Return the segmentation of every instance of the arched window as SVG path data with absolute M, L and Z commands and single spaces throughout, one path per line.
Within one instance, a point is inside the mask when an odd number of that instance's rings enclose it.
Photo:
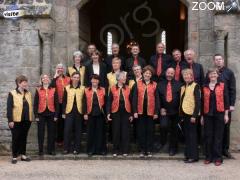
M 161 42 L 166 45 L 164 46 L 167 47 L 166 40 L 166 31 L 164 31 L 166 30 L 162 31 L 161 36 Z M 165 52 L 163 53 L 166 53 L 166 49 L 165 47 Z
M 113 34 L 110 32 L 108 32 L 107 35 L 107 53 L 108 55 L 112 55 L 112 50 L 113 38 Z

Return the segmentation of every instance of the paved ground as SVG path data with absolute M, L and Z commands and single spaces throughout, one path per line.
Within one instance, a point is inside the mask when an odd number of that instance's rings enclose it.
M 136 180 L 144 180 L 157 179 L 170 180 L 174 179 L 181 180 L 240 180 L 240 154 L 234 154 L 235 160 L 225 160 L 223 165 L 219 167 L 216 167 L 212 164 L 208 165 L 204 165 L 202 161 L 194 164 L 185 164 L 179 160 L 107 160 L 38 160 L 34 160 L 31 162 L 19 162 L 15 165 L 12 165 L 9 161 L 8 157 L 0 157 L 0 179 L 3 180 L 26 180 L 24 179 L 33 180 L 45 179 L 52 180 L 61 180 L 65 179 L 69 180 L 82 179 L 80 180 L 96 179 L 127 180 L 133 179 Z

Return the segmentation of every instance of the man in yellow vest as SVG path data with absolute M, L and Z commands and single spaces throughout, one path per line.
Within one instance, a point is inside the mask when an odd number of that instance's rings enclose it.
M 7 115 L 9 126 L 11 130 L 12 136 L 12 164 L 16 164 L 17 162 L 17 158 L 20 154 L 21 156 L 21 160 L 24 161 L 30 161 L 30 157 L 26 156 L 26 151 L 27 137 L 29 129 L 31 125 L 33 108 L 32 107 L 32 97 L 31 93 L 27 90 L 28 88 L 28 80 L 26 76 L 21 75 L 16 78 L 16 82 L 15 80 L 17 86 L 15 90 L 11 91 L 8 96 L 7 103 Z

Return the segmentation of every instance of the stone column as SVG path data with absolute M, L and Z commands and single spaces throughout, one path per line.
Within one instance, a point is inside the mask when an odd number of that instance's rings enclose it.
M 224 54 L 225 50 L 224 46 L 225 42 L 225 38 L 228 34 L 229 33 L 223 30 L 216 30 L 214 31 L 216 40 L 215 45 L 215 53 L 217 53 Z
M 51 75 L 51 66 L 52 60 L 51 62 L 52 46 L 52 40 L 53 34 L 50 32 L 40 32 L 40 37 L 42 38 L 43 42 L 43 55 L 42 59 L 43 58 L 41 67 L 42 69 L 42 73 L 46 74 Z

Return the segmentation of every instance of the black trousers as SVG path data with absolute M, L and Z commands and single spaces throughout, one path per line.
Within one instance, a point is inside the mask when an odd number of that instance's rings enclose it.
M 205 144 L 206 160 L 214 161 L 218 160 L 222 161 L 222 144 L 224 129 L 225 124 L 224 121 L 224 113 L 216 113 L 216 115 L 212 116 L 204 116 L 204 134 Z
M 166 116 L 160 117 L 160 126 L 161 144 L 164 145 L 165 145 L 167 141 L 168 135 L 169 132 L 169 150 L 177 150 L 178 141 L 177 132 L 177 127 L 179 120 L 179 119 L 178 115 L 168 115 Z
M 191 116 L 184 115 L 186 116 L 182 117 L 184 118 L 184 122 L 185 140 L 185 156 L 187 159 L 191 159 L 198 160 L 199 158 L 198 146 L 197 131 L 197 122 L 193 123 L 190 122 Z
M 121 152 L 124 154 L 129 152 L 129 129 L 130 125 L 129 118 L 130 116 L 128 112 L 127 113 L 125 109 L 121 109 L 117 112 L 112 114 L 112 125 L 113 143 L 113 153 L 117 153 Z
M 152 116 L 144 115 L 139 115 L 139 117 L 137 123 L 137 129 L 139 148 L 140 151 L 145 153 L 149 152 L 152 152 L 153 150 L 154 132 L 154 123 L 153 118 Z
M 103 115 L 96 116 L 92 116 L 90 115 L 87 123 L 88 131 L 88 136 L 87 134 L 88 139 L 87 144 L 87 153 L 100 154 L 105 153 L 106 151 L 106 143 L 105 124 L 105 119 L 103 116 Z
M 11 130 L 12 136 L 12 154 L 13 158 L 17 158 L 19 154 L 20 155 L 26 155 L 26 148 L 28 132 L 31 125 L 31 122 L 29 121 L 23 121 L 19 122 L 14 122 L 14 126 Z
M 68 114 L 67 113 L 64 123 L 64 150 L 70 152 L 71 150 L 72 138 L 73 136 L 74 142 L 73 151 L 81 152 L 80 151 L 81 141 L 82 127 L 83 115 L 77 112 L 72 112 Z
M 47 116 L 39 115 L 39 120 L 37 124 L 38 124 L 38 136 L 39 152 L 43 152 L 44 139 L 45 133 L 45 127 L 47 123 L 47 152 L 50 153 L 55 151 L 55 142 L 56 126 L 56 122 L 54 120 L 54 115 L 52 116 Z
M 63 142 L 64 138 L 64 119 L 62 117 L 63 112 L 61 111 L 63 111 L 62 108 L 62 104 L 59 104 L 59 111 L 57 123 L 57 133 L 56 131 L 57 136 L 56 141 L 59 142 Z
M 223 152 L 225 152 L 229 150 L 230 142 L 230 131 L 231 119 L 231 115 L 232 115 L 230 111 L 229 113 L 229 121 L 226 125 L 225 123 L 224 130 L 223 141 L 222 148 Z

